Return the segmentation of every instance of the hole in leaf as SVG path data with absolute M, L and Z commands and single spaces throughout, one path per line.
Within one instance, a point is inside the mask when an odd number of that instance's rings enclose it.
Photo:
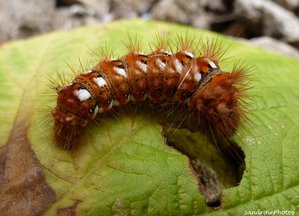
M 223 189 L 239 185 L 243 172 L 245 168 L 245 164 L 244 160 L 245 156 L 240 147 L 235 143 L 228 141 L 222 143 L 220 142 L 214 143 L 204 135 L 199 133 L 200 132 L 193 133 L 186 129 L 179 129 L 181 130 L 164 128 L 163 134 L 167 139 L 167 144 L 178 150 L 189 158 L 191 166 L 197 178 L 202 192 L 204 196 L 208 207 L 216 209 L 221 207 L 222 203 L 221 197 Z

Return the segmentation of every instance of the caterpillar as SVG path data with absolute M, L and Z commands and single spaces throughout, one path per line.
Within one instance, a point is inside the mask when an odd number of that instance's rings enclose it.
M 156 105 L 171 104 L 178 104 L 178 106 L 186 106 L 188 111 L 196 121 L 196 130 L 207 132 L 217 139 L 227 139 L 235 132 L 244 116 L 244 107 L 242 101 L 245 96 L 246 78 L 246 68 L 242 66 L 236 66 L 229 72 L 222 71 L 219 65 L 223 52 L 217 42 L 203 43 L 198 49 L 200 54 L 196 55 L 191 42 L 182 39 L 176 51 L 170 53 L 168 43 L 159 41 L 148 55 L 140 52 L 137 45 L 133 43 L 129 45 L 128 53 L 119 59 L 103 58 L 91 69 L 78 74 L 70 83 L 57 89 L 57 103 L 52 113 L 54 120 L 54 134 L 56 142 L 66 150 L 72 149 L 78 142 L 80 135 L 88 125 L 94 121 L 98 113 L 109 112 L 114 106 L 124 106 L 129 103 L 141 103 L 147 100 Z

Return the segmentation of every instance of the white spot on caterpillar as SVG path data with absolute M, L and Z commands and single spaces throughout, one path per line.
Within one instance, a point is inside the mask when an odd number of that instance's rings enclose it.
M 92 70 L 90 70 L 82 72 L 82 74 L 88 74 L 92 72 Z
M 85 89 L 78 89 L 80 90 L 75 90 L 74 93 L 78 98 L 80 101 L 84 101 L 92 97 L 91 96 L 91 95 L 89 91 Z
M 175 59 L 175 66 L 176 70 L 180 75 L 182 73 L 183 69 L 183 64 L 177 59 Z
M 164 54 L 168 55 L 169 56 L 173 55 L 172 54 L 172 53 L 166 50 L 163 50 Z
M 114 101 L 112 98 L 111 100 L 108 108 L 109 110 L 113 107 Z
M 74 116 L 67 116 L 66 118 L 65 116 L 65 121 L 68 122 L 72 121 L 74 118 Z
M 218 67 L 217 66 L 213 61 L 209 60 L 208 61 L 209 67 L 213 69 L 217 69 Z
M 125 70 L 122 68 L 117 67 L 113 67 L 114 71 L 120 75 L 127 78 L 127 74 Z
M 192 59 L 196 56 L 192 53 L 187 51 L 183 51 L 184 54 L 191 59 Z
M 201 73 L 197 72 L 199 73 L 195 73 L 194 75 L 194 79 L 198 82 L 200 81 L 202 77 Z
M 96 106 L 93 114 L 93 117 L 95 117 L 98 112 L 99 108 L 100 107 Z
M 103 87 L 107 85 L 107 83 L 103 77 L 95 77 L 97 78 L 93 78 L 93 79 L 99 87 Z
M 157 64 L 161 70 L 164 70 L 166 68 L 166 64 L 159 58 L 157 58 L 156 61 Z
M 145 73 L 147 73 L 147 64 L 140 62 L 142 61 L 137 61 L 136 63 L 141 70 Z

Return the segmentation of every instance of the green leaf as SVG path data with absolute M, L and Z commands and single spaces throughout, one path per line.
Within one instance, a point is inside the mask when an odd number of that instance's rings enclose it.
M 62 214 L 75 211 L 78 215 L 128 215 L 190 215 L 194 214 L 221 215 L 242 215 L 251 210 L 283 210 L 298 211 L 299 207 L 299 87 L 299 61 L 267 52 L 261 49 L 214 34 L 176 25 L 150 21 L 133 20 L 115 22 L 111 24 L 86 27 L 66 32 L 58 32 L 22 41 L 9 42 L 0 46 L 0 121 L 0 193 L 3 188 L 2 180 L 8 171 L 8 157 L 18 161 L 27 154 L 19 154 L 12 134 L 19 130 L 18 123 L 22 122 L 28 126 L 27 134 L 30 145 L 42 168 L 48 186 L 55 190 L 56 200 L 49 199 L 44 209 L 45 215 Z M 227 54 L 230 58 L 222 66 L 228 72 L 236 60 L 244 60 L 246 65 L 253 66 L 251 77 L 253 87 L 247 93 L 253 97 L 248 108 L 250 124 L 239 129 L 233 139 L 244 150 L 246 167 L 241 181 L 238 186 L 225 189 L 223 193 L 223 207 L 217 211 L 209 209 L 205 204 L 204 198 L 199 189 L 197 180 L 186 156 L 166 145 L 157 118 L 150 116 L 151 112 L 141 110 L 117 113 L 113 115 L 106 115 L 90 128 L 87 134 L 82 137 L 82 145 L 72 151 L 66 151 L 56 146 L 53 136 L 51 111 L 55 105 L 55 94 L 46 83 L 49 78 L 58 79 L 60 73 L 68 73 L 70 77 L 74 76 L 67 64 L 76 71 L 81 72 L 80 60 L 84 69 L 92 67 L 98 58 L 92 51 L 97 51 L 99 46 L 111 46 L 117 58 L 126 52 L 124 44 L 128 35 L 138 35 L 144 43 L 145 51 L 149 50 L 147 43 L 153 41 L 153 37 L 159 30 L 170 34 L 174 39 L 177 33 L 216 38 L 229 48 Z M 201 136 L 179 131 L 179 136 L 174 134 L 178 141 L 194 146 L 196 152 L 212 146 Z M 15 146 L 15 155 L 7 155 L 6 146 Z M 226 172 L 221 171 L 218 161 L 218 174 L 224 178 Z M 21 173 L 14 181 L 24 178 Z M 226 186 L 233 185 L 227 179 Z M 217 159 L 215 152 L 210 154 Z M 35 167 L 28 167 L 29 172 Z M 21 187 L 28 187 L 24 182 Z M 189 136 L 194 138 L 185 139 Z

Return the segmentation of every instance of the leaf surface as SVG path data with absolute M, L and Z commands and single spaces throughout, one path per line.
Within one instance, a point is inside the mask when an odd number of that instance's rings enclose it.
M 127 32 L 132 35 L 137 35 L 142 39 L 146 53 L 148 49 L 147 42 L 152 42 L 154 34 L 160 31 L 168 33 L 174 38 L 176 34 L 193 34 L 199 37 L 216 38 L 213 34 L 181 26 L 149 21 L 132 20 L 115 22 L 111 24 L 80 28 L 69 32 L 57 32 L 26 40 L 3 44 L 0 49 L 0 108 L 3 112 L 0 116 L 0 190 L 3 194 L 3 179 L 8 170 L 6 148 L 19 119 L 25 120 L 24 124 L 28 126 L 27 134 L 30 145 L 43 170 L 43 174 L 49 187 L 54 190 L 57 198 L 44 208 L 45 215 L 62 214 L 69 211 L 80 215 L 119 215 L 123 214 L 142 215 L 190 215 L 194 214 L 221 215 L 243 215 L 246 210 L 290 210 L 298 212 L 299 206 L 299 86 L 299 61 L 278 55 L 220 36 L 216 36 L 223 44 L 229 46 L 227 55 L 232 57 L 223 64 L 223 68 L 229 71 L 236 59 L 244 60 L 246 65 L 254 66 L 251 75 L 253 87 L 248 92 L 253 98 L 248 109 L 250 124 L 239 129 L 233 139 L 244 150 L 246 167 L 239 186 L 225 189 L 223 193 L 223 207 L 217 212 L 206 207 L 203 196 L 200 192 L 197 180 L 186 156 L 165 144 L 165 139 L 161 133 L 162 129 L 150 112 L 139 110 L 129 115 L 118 114 L 105 116 L 89 129 L 88 134 L 82 138 L 83 145 L 72 151 L 65 151 L 57 147 L 53 138 L 51 111 L 55 105 L 55 95 L 46 84 L 49 77 L 54 80 L 63 74 L 70 77 L 74 76 L 67 64 L 75 71 L 79 72 L 92 67 L 98 58 L 93 51 L 106 44 L 115 51 L 115 58 L 126 53 L 124 43 L 127 37 Z M 183 136 L 176 141 L 185 140 L 186 144 L 193 145 L 200 149 L 207 141 L 202 138 L 195 139 L 196 143 L 187 143 Z M 16 160 L 23 155 L 13 155 Z M 20 187 L 27 187 L 24 181 Z M 83 66 L 81 69 L 78 58 Z M 21 173 L 15 180 L 22 177 Z M 28 170 L 35 168 L 31 166 Z

